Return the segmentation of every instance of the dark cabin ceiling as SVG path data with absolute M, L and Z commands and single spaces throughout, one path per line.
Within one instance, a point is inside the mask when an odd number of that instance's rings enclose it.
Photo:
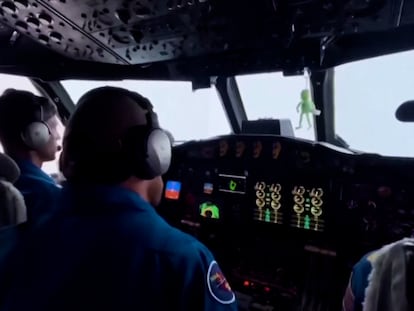
M 118 1 L 114 0 L 0 0 L 0 21 L 4 24 L 0 28 L 0 71 L 34 76 L 49 80 L 65 78 L 90 78 L 113 79 L 124 78 L 202 80 L 214 76 L 281 70 L 288 74 L 295 74 L 307 67 L 314 69 L 325 68 L 358 59 L 414 48 L 414 1 L 394 0 L 163 0 Z

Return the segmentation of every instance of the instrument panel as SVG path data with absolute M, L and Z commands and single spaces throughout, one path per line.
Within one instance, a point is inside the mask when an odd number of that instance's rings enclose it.
M 365 253 L 393 240 L 411 235 L 414 228 L 414 210 L 412 206 L 414 193 L 414 159 L 389 158 L 371 154 L 358 154 L 332 146 L 298 139 L 269 135 L 230 135 L 202 141 L 190 142 L 174 147 L 173 162 L 169 171 L 165 176 L 165 190 L 160 212 L 170 223 L 195 236 L 210 248 L 221 264 L 230 282 L 237 292 L 242 310 L 269 309 L 283 306 L 282 310 L 293 310 L 340 309 L 342 296 L 353 264 Z

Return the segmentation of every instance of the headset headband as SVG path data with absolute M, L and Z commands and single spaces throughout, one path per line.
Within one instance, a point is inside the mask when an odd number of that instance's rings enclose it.
M 154 124 L 153 115 L 154 115 L 150 102 L 145 98 L 135 93 L 128 90 L 125 90 L 126 95 L 130 98 L 134 100 L 140 107 L 142 109 L 145 111 L 146 124 L 145 127 L 152 128 L 153 128 Z
M 37 120 L 35 121 L 45 122 L 44 117 L 44 113 L 43 106 L 40 102 L 39 104 L 38 107 L 39 105 L 40 116 L 39 120 Z

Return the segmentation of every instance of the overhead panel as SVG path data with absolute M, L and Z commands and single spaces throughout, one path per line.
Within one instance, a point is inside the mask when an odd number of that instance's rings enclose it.
M 386 32 L 402 26 L 414 25 L 413 5 L 403 0 L 263 0 L 259 1 L 243 0 L 25 0 L 0 0 L 0 22 L 10 27 L 68 58 L 73 59 L 121 65 L 136 64 L 147 64 L 178 59 L 206 59 L 204 67 L 215 66 L 222 67 L 230 62 L 237 63 L 238 68 L 255 68 L 261 70 L 265 61 L 267 68 L 278 66 L 288 68 L 294 63 L 296 67 L 321 65 L 325 52 L 337 44 L 339 49 L 348 49 L 352 45 L 339 42 L 343 37 L 352 43 L 353 35 Z
M 194 55 L 199 50 L 207 48 L 194 36 L 194 30 L 197 25 L 197 20 L 202 19 L 203 11 L 208 12 L 208 0 L 179 0 L 115 1 L 81 0 L 48 0 L 41 1 L 11 0 L 1 1 L 0 8 L 1 20 L 19 31 L 58 52 L 71 58 L 117 64 L 133 64 L 172 59 L 186 53 Z

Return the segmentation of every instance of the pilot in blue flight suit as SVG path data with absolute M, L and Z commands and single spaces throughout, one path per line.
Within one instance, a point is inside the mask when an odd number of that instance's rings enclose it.
M 400 253 L 401 245 L 408 244 L 412 244 L 412 238 L 405 238 L 386 245 L 365 255 L 354 265 L 348 285 L 343 300 L 343 311 L 379 310 L 376 308 L 381 304 L 383 310 L 404 310 L 407 306 L 405 289 L 407 285 L 405 276 L 406 272 L 406 260 L 404 252 Z
M 346 291 L 343 300 L 343 311 L 363 311 L 363 304 L 365 297 L 365 291 L 368 286 L 369 282 L 369 276 L 371 273 L 374 261 L 378 255 L 378 251 L 370 252 L 364 256 L 354 265 Z
M 11 89 L 7 89 L 0 98 L 0 140 L 5 152 L 15 160 L 21 171 L 21 175 L 15 186 L 23 194 L 26 204 L 28 212 L 28 220 L 31 222 L 38 222 L 49 215 L 55 205 L 56 200 L 61 190 L 54 180 L 41 169 L 43 163 L 49 161 L 55 160 L 57 152 L 59 148 L 58 143 L 59 138 L 58 128 L 59 120 L 57 114 L 57 108 L 52 102 L 43 97 L 38 96 L 26 91 Z
M 90 91 L 81 98 L 66 128 L 61 161 L 62 171 L 67 179 L 63 187 L 61 207 L 63 212 L 53 218 L 33 237 L 28 251 L 6 301 L 0 305 L 0 310 L 29 310 L 33 311 L 66 310 L 166 310 L 195 311 L 208 310 L 223 311 L 238 310 L 235 295 L 211 252 L 196 239 L 170 226 L 156 213 L 154 206 L 160 203 L 163 189 L 162 175 L 168 170 L 171 158 L 171 142 L 167 133 L 159 128 L 157 117 L 149 101 L 140 95 L 120 88 L 104 87 Z

